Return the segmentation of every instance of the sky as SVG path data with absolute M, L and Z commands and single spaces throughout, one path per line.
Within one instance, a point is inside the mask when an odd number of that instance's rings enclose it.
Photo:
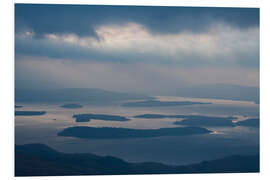
M 15 74 L 16 88 L 26 89 L 33 88 L 61 88 L 66 87 L 97 88 L 126 92 L 154 93 L 161 89 L 164 91 L 189 86 L 211 84 L 232 84 L 244 86 L 259 86 L 259 8 L 216 8 L 174 7 L 118 6 L 70 5 L 46 5 L 15 4 Z

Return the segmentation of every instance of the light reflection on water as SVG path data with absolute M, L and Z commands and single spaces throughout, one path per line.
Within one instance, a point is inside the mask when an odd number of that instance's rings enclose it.
M 200 102 L 208 102 L 218 104 L 236 105 L 252 105 L 256 105 L 256 103 L 251 101 L 247 101 L 233 100 L 215 99 L 203 98 L 194 98 L 184 97 L 166 96 L 156 96 L 156 99 L 160 101 L 183 101 Z
M 234 154 L 251 154 L 258 153 L 259 139 L 259 135 L 258 128 L 236 127 L 228 127 L 224 128 L 212 127 L 207 128 L 214 131 L 212 134 L 187 136 L 127 139 L 90 140 L 67 137 L 61 137 L 57 136 L 57 132 L 67 127 L 74 126 L 109 127 L 119 127 L 143 129 L 177 127 L 173 122 L 180 119 L 167 118 L 161 119 L 148 119 L 132 118 L 136 115 L 149 113 L 154 114 L 189 114 L 213 116 L 236 116 L 240 121 L 252 117 L 258 117 L 259 113 L 259 105 L 250 102 L 219 100 L 200 99 L 200 101 L 211 102 L 214 104 L 168 107 L 142 108 L 137 108 L 123 107 L 118 104 L 112 105 L 96 106 L 83 104 L 85 107 L 78 109 L 66 109 L 59 106 L 65 103 L 57 104 L 18 104 L 24 107 L 17 110 L 27 110 L 46 111 L 47 113 L 42 116 L 16 116 L 15 123 L 15 140 L 16 144 L 36 143 L 44 143 L 58 150 L 65 152 L 83 152 L 94 153 L 100 155 L 110 155 L 122 158 L 126 160 L 134 162 L 149 161 L 161 162 L 169 164 L 185 164 L 218 158 Z M 92 113 L 103 114 L 120 115 L 131 119 L 131 121 L 120 122 L 116 121 L 91 120 L 90 122 L 76 122 L 72 115 L 80 113 Z M 159 99 L 164 101 L 172 100 L 176 101 L 183 100 L 194 100 L 199 101 L 199 99 L 190 98 L 158 97 Z

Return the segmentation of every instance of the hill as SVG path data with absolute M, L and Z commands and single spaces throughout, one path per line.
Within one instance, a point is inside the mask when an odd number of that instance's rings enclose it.
M 58 152 L 43 144 L 29 144 L 25 145 L 15 145 L 15 176 L 53 176 L 76 175 L 113 175 L 136 174 L 164 174 L 199 173 L 232 173 L 255 172 L 259 172 L 259 155 L 239 155 L 231 156 L 216 160 L 210 161 L 204 161 L 200 163 L 182 166 L 175 166 L 152 162 L 136 163 L 130 163 L 118 158 L 107 156 L 99 156 L 91 154 L 70 154 Z
M 27 90 L 15 89 L 15 102 L 78 102 L 101 103 L 105 103 L 117 101 L 130 100 L 140 100 L 151 99 L 150 97 L 143 95 L 124 93 L 117 92 L 107 91 L 100 89 L 90 89 L 75 88 L 71 89 L 52 89 L 36 90 L 38 89 L 32 90 Z

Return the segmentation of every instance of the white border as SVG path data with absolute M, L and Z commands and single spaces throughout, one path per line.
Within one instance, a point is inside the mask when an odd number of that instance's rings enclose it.
M 270 28 L 269 24 L 270 8 L 268 0 L 17 0 L 13 1 L 7 0 L 0 5 L 1 39 L 1 60 L 0 58 L 1 66 L 0 72 L 1 84 L 0 102 L 1 114 L 4 114 L 0 121 L 1 121 L 0 128 L 1 155 L 0 160 L 0 175 L 1 179 L 18 179 L 13 177 L 14 171 L 14 156 L 14 122 L 13 118 L 14 108 L 13 96 L 14 88 L 14 54 L 13 23 L 14 19 L 13 12 L 13 3 L 20 3 L 65 4 L 84 4 L 131 5 L 148 5 L 175 6 L 228 7 L 260 7 L 260 11 L 261 21 L 260 25 L 261 39 L 260 45 L 261 49 L 260 57 L 260 71 L 261 99 L 260 103 L 261 133 L 261 141 L 260 145 L 261 151 L 261 173 L 245 174 L 201 174 L 167 175 L 140 175 L 118 176 L 91 176 L 47 177 L 37 178 L 39 177 L 34 177 L 18 178 L 21 179 L 50 179 L 54 180 L 87 179 L 108 179 L 117 180 L 121 179 L 154 178 L 158 180 L 166 178 L 175 179 L 183 178 L 184 179 L 205 179 L 209 180 L 214 179 L 234 179 L 239 178 L 252 179 L 269 179 L 270 175 L 270 169 L 269 165 L 270 157 L 269 135 L 270 121 L 268 113 L 270 109 L 269 101 L 270 85 L 269 81 L 270 74 L 269 63 L 270 59 L 269 52 L 269 40 Z

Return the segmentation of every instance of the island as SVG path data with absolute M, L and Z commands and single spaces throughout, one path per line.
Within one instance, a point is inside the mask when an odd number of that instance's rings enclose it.
M 79 104 L 65 104 L 59 107 L 70 109 L 76 109 L 84 107 L 83 106 Z
M 230 127 L 236 126 L 236 124 L 231 121 L 237 118 L 235 117 L 218 117 L 200 116 L 187 116 L 189 117 L 185 117 L 182 121 L 175 121 L 174 124 L 177 125 L 194 126 L 213 126 L 217 127 L 221 126 Z
M 174 124 L 176 125 L 195 126 L 236 126 L 236 124 L 232 122 L 234 120 L 238 118 L 234 117 L 230 117 L 232 116 L 226 117 L 215 117 L 211 116 L 193 115 L 172 115 L 154 114 L 144 114 L 140 115 L 134 116 L 134 118 L 156 119 L 157 118 L 161 119 L 164 118 L 173 118 L 177 119 L 178 118 L 183 120 L 179 121 L 175 121 Z
M 26 144 L 24 145 L 15 145 L 15 176 L 53 176 L 76 175 L 117 175 L 140 174 L 169 174 L 198 173 L 236 173 L 259 172 L 259 154 L 249 155 L 234 155 L 214 160 L 200 162 L 188 165 L 167 165 L 162 163 L 150 162 L 133 163 L 125 161 L 119 158 L 110 156 L 99 156 L 88 153 L 65 153 L 59 152 L 43 144 Z
M 134 118 L 139 118 L 152 119 L 156 119 L 171 118 L 185 118 L 191 115 L 171 115 L 155 114 L 144 114 L 140 115 L 134 116 Z
M 213 103 L 207 102 L 208 103 L 203 102 L 199 102 L 185 101 L 165 101 L 151 100 L 147 100 L 145 101 L 141 101 L 131 102 L 123 103 L 122 106 L 127 107 L 160 107 L 175 106 L 179 106 L 194 105 L 211 104 Z
M 38 116 L 46 114 L 46 111 L 15 111 L 15 116 Z
M 72 118 L 76 118 L 76 122 L 88 122 L 92 119 L 98 120 L 113 121 L 127 121 L 131 120 L 127 118 L 126 117 L 114 115 L 98 114 L 76 114 L 72 116 L 74 117 Z
M 15 105 L 15 108 L 22 108 L 24 106 L 19 105 Z
M 125 128 L 103 127 L 96 127 L 80 126 L 76 126 L 74 127 L 69 127 L 65 129 L 58 133 L 58 136 L 75 137 L 79 138 L 92 139 L 113 139 L 134 138 L 145 138 L 150 137 L 171 136 L 181 136 L 185 135 L 202 134 L 208 134 L 213 132 L 205 128 L 197 127 L 182 127 L 172 128 L 150 129 L 133 129 Z
M 259 119 L 258 118 L 252 119 L 253 118 L 241 121 L 236 122 L 237 127 L 238 126 L 242 126 L 255 127 L 259 127 Z

